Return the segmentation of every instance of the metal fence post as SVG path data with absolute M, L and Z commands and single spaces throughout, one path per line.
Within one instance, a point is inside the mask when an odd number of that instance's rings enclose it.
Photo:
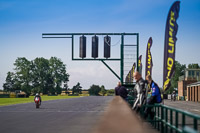
M 124 79 L 123 78 L 124 74 L 123 76 L 124 72 L 124 34 L 122 34 L 121 37 L 121 54 L 120 52 L 121 56 L 121 63 L 120 61 L 121 65 L 120 63 L 121 71 L 121 77 L 120 75 L 121 79 L 121 83 L 123 84 Z
M 160 121 L 161 123 L 160 114 L 160 110 L 161 106 L 159 104 L 158 111 L 158 116 L 159 120 L 158 125 L 158 130 L 160 130 L 160 123 L 161 125 Z
M 169 109 L 165 108 L 165 121 L 167 124 L 168 120 L 168 110 Z M 165 124 L 165 129 L 166 133 L 168 133 L 168 126 L 169 125 Z
M 155 129 L 156 127 L 156 117 L 155 119 L 156 113 L 156 106 L 153 107 L 154 112 L 153 123 Z
M 161 133 L 164 133 L 164 125 L 163 121 L 164 117 L 163 107 L 161 107 Z
M 170 110 L 170 124 L 173 125 L 173 113 L 171 109 Z M 172 133 L 173 131 L 171 127 L 170 132 Z
M 198 130 L 198 123 L 196 118 L 194 118 L 194 123 L 193 123 L 194 125 L 194 129 L 197 130 Z
M 157 125 L 158 121 L 157 114 L 158 110 L 158 106 L 155 106 L 155 112 L 154 116 L 156 117 L 154 117 L 155 123 L 155 127 L 157 130 L 158 126 L 158 123 Z
M 185 114 L 182 114 L 182 130 L 184 128 L 185 124 Z
M 176 123 L 175 124 L 177 130 L 178 128 L 178 112 L 176 110 L 175 120 L 176 118 Z M 175 132 L 178 133 L 178 131 Z

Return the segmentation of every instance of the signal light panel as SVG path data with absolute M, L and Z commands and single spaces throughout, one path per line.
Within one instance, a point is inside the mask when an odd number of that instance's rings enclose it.
M 107 36 L 104 37 L 104 57 L 106 58 L 110 58 L 111 42 L 111 37 L 107 35 Z M 98 49 L 99 41 L 99 37 L 95 35 L 95 36 L 92 37 L 92 52 L 91 56 L 94 58 L 98 58 Z M 85 58 L 86 56 L 86 38 L 83 34 L 81 37 L 80 35 L 80 44 L 79 48 L 80 46 L 79 57 L 81 58 Z

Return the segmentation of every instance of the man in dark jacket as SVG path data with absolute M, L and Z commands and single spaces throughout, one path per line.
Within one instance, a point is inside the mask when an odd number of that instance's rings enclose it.
M 148 105 L 152 105 L 156 103 L 161 103 L 162 101 L 160 90 L 157 84 L 153 81 L 151 76 L 149 75 L 147 75 L 146 78 L 147 81 L 150 86 L 151 90 L 151 96 L 147 101 L 147 103 Z M 149 113 L 151 116 L 152 119 L 154 115 L 154 114 L 155 113 L 151 112 L 151 107 L 148 107 L 146 108 L 144 114 L 145 112 L 145 119 L 148 115 Z
M 148 104 L 161 103 L 162 99 L 161 100 L 161 95 L 160 90 L 158 86 L 152 79 L 150 75 L 147 75 L 146 77 L 146 81 L 147 79 L 149 86 L 150 84 L 151 92 L 152 92 L 151 96 L 148 100 L 148 102 L 147 100 Z
M 121 85 L 121 82 L 118 82 L 118 85 L 115 89 L 115 94 L 116 96 L 120 96 L 125 100 L 127 100 L 127 97 L 128 93 L 125 87 Z

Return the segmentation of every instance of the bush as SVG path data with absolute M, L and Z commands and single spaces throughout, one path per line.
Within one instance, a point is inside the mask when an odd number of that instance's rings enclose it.
M 0 94 L 0 98 L 10 98 L 10 95 L 8 94 Z

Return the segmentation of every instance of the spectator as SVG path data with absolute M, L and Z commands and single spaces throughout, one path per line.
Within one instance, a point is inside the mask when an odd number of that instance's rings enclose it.
M 171 95 L 171 102 L 172 100 L 175 101 L 176 99 L 176 92 L 174 90 Z
M 145 82 L 142 77 L 140 73 L 136 71 L 134 74 L 134 78 L 136 81 L 135 90 L 136 88 L 137 94 L 136 99 L 134 104 L 132 108 L 134 111 L 135 109 L 137 113 L 139 111 L 141 106 L 144 104 L 145 104 L 146 98 L 146 89 Z
M 120 96 L 125 100 L 127 101 L 127 97 L 128 93 L 125 87 L 121 85 L 121 82 L 118 82 L 118 84 L 116 88 L 115 89 L 115 94 L 116 96 Z
M 150 98 L 148 98 L 147 103 L 149 105 L 153 105 L 155 103 L 161 103 L 162 101 L 160 90 L 157 84 L 153 81 L 151 76 L 149 75 L 147 75 L 146 78 L 147 81 L 150 86 L 151 90 L 152 93 Z M 151 107 L 148 107 L 146 108 L 144 114 L 145 112 L 145 119 L 148 115 L 149 114 L 150 114 L 152 119 L 154 114 L 155 113 L 151 112 Z

